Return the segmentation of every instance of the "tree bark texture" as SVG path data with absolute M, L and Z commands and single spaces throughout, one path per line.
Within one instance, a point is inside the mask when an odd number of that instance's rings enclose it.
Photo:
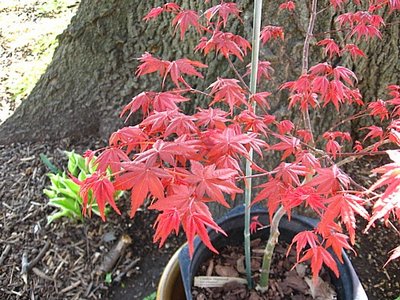
M 146 22 L 142 21 L 143 16 L 153 7 L 163 5 L 162 1 L 116 0 L 82 0 L 76 15 L 69 26 L 59 37 L 59 45 L 47 70 L 29 96 L 10 118 L 0 128 L 0 144 L 32 140 L 60 139 L 66 137 L 80 137 L 91 135 L 106 137 L 121 124 L 122 120 L 117 117 L 124 103 L 144 90 L 160 91 L 161 81 L 155 76 L 135 77 L 134 72 L 138 64 L 136 59 L 146 51 L 164 59 L 172 60 L 184 57 L 203 61 L 210 66 L 205 72 L 206 81 L 198 80 L 191 83 L 201 89 L 206 87 L 218 77 L 235 77 L 225 60 L 212 54 L 205 58 L 193 50 L 199 39 L 199 34 L 193 31 L 182 42 L 170 24 L 172 15 L 164 14 L 156 21 Z M 263 85 L 269 90 L 275 90 L 283 82 L 294 79 L 300 74 L 301 64 L 301 52 L 310 8 L 306 1 L 298 2 L 295 17 L 285 12 L 278 13 L 278 2 L 265 1 L 263 25 L 279 25 L 285 27 L 285 41 L 272 43 L 262 48 L 261 59 L 270 60 L 275 71 L 275 83 L 268 82 Z M 359 87 L 368 101 L 384 96 L 386 84 L 399 82 L 399 24 L 389 25 L 384 31 L 382 41 L 373 41 L 363 47 L 369 59 L 359 59 L 356 64 L 349 61 L 340 63 L 351 67 L 360 78 Z M 250 39 L 252 19 L 253 1 L 246 0 L 237 2 L 243 13 L 244 29 L 238 20 L 231 20 L 230 30 Z M 317 40 L 328 37 L 319 33 L 327 28 L 332 30 L 331 35 L 343 38 L 343 34 L 337 34 L 333 19 L 338 15 L 329 9 L 320 14 L 315 31 Z M 271 97 L 273 109 L 278 115 L 288 116 L 287 105 L 288 101 L 286 92 L 277 92 Z M 329 107 L 313 118 L 319 128 L 323 128 L 333 117 Z M 206 9 L 204 1 L 184 0 L 178 2 L 183 8 Z M 322 49 L 312 45 L 310 64 L 321 61 Z M 201 96 L 194 100 L 192 95 L 193 101 L 185 108 L 189 110 L 204 105 Z M 248 61 L 238 63 L 239 72 L 243 72 Z M 327 0 L 320 1 L 319 10 L 327 6 Z M 389 23 L 395 19 L 395 13 L 388 18 Z

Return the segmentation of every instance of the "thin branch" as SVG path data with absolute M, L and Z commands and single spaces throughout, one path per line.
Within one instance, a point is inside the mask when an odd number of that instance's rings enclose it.
M 366 148 L 362 151 L 366 153 L 360 155 L 356 155 L 350 156 L 335 164 L 339 167 L 343 165 L 351 162 L 357 159 L 366 155 L 372 155 L 370 154 L 366 154 L 371 152 L 368 152 L 373 149 L 375 146 L 376 145 L 372 145 Z M 383 145 L 391 142 L 388 140 L 384 140 L 381 145 Z M 379 152 L 381 152 L 380 150 Z M 381 153 L 380 155 L 382 155 Z
M 309 66 L 309 54 L 310 42 L 313 35 L 313 30 L 315 25 L 315 21 L 317 16 L 317 0 L 313 0 L 312 3 L 310 18 L 306 36 L 305 39 L 303 50 L 302 65 L 302 74 L 307 74 Z M 313 147 L 315 145 L 309 112 L 307 108 L 306 110 L 304 110 L 302 114 L 305 128 L 307 130 L 311 133 L 311 139 L 310 143 Z
M 246 83 L 243 78 L 238 71 L 234 65 L 232 61 L 228 56 L 227 59 L 231 68 L 232 68 L 235 74 L 239 80 L 248 91 L 250 92 L 250 88 L 249 87 Z

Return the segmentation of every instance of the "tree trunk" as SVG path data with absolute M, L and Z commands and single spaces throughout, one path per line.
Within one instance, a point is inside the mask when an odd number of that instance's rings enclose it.
M 0 144 L 31 140 L 59 139 L 66 137 L 80 137 L 91 135 L 106 137 L 123 122 L 117 117 L 122 105 L 143 90 L 160 90 L 160 80 L 153 76 L 147 76 L 139 79 L 134 77 L 138 57 L 146 51 L 165 59 L 176 59 L 186 56 L 192 59 L 202 60 L 209 64 L 205 82 L 199 82 L 199 88 L 204 88 L 218 76 L 235 76 L 221 57 L 215 60 L 212 54 L 205 59 L 197 54 L 193 54 L 193 49 L 200 38 L 196 32 L 181 41 L 177 35 L 173 36 L 173 30 L 170 25 L 171 16 L 166 14 L 154 22 L 145 22 L 141 19 L 153 7 L 164 3 L 160 1 L 103 0 L 82 0 L 76 15 L 69 26 L 59 37 L 59 45 L 47 70 L 29 96 L 10 118 L 0 128 Z M 275 70 L 276 84 L 267 83 L 267 90 L 273 90 L 284 81 L 296 78 L 300 71 L 302 43 L 307 24 L 308 8 L 306 4 L 299 3 L 297 9 L 297 17 L 288 19 L 288 13 L 276 13 L 279 3 L 266 1 L 264 5 L 264 24 L 279 24 L 285 27 L 285 42 L 263 47 L 261 56 L 271 61 Z M 382 41 L 374 41 L 365 48 L 369 59 L 361 59 L 351 67 L 360 77 L 360 88 L 369 101 L 383 96 L 386 83 L 399 83 L 399 27 L 395 25 L 385 29 Z M 243 33 L 239 21 L 234 21 L 230 30 L 250 38 L 251 30 L 252 0 L 245 0 L 238 3 L 244 14 L 245 29 Z M 283 116 L 287 115 L 287 95 L 279 92 L 274 101 L 273 110 Z M 334 30 L 333 14 L 327 9 L 317 25 L 316 32 L 330 28 Z M 204 5 L 203 1 L 185 0 L 180 3 L 184 8 L 197 8 Z M 321 52 L 320 47 L 311 47 L 311 62 L 320 62 Z M 327 119 L 332 119 L 332 114 L 327 110 L 317 116 L 315 122 L 326 124 Z M 191 106 L 201 105 L 201 99 L 195 99 Z M 248 61 L 239 64 L 239 70 L 243 70 Z

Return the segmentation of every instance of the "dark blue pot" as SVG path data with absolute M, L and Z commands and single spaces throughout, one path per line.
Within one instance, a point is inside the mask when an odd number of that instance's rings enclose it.
M 227 245 L 243 245 L 244 206 L 241 205 L 232 210 L 218 221 L 219 226 L 229 235 L 226 237 L 213 231 L 209 231 L 210 238 L 213 245 L 219 251 Z M 343 253 L 344 264 L 342 264 L 336 259 L 341 277 L 337 278 L 333 275 L 331 276 L 333 285 L 335 286 L 338 298 L 344 300 L 366 300 L 368 299 L 364 290 L 346 254 Z M 212 256 L 212 252 L 197 237 L 195 241 L 193 258 L 190 260 L 188 246 L 184 247 L 180 252 L 179 257 L 179 261 L 182 279 L 186 297 L 187 300 L 192 300 L 191 290 L 193 279 L 201 264 Z M 305 230 L 309 230 L 315 227 L 317 221 L 309 218 L 293 215 L 289 223 L 287 218 L 282 218 L 279 228 L 280 230 L 280 239 L 290 243 L 292 239 L 297 233 Z M 251 216 L 259 216 L 259 221 L 265 225 L 269 223 L 269 217 L 267 211 L 263 208 L 257 207 L 252 209 Z M 252 239 L 260 238 L 265 239 L 269 236 L 269 227 L 252 234 Z

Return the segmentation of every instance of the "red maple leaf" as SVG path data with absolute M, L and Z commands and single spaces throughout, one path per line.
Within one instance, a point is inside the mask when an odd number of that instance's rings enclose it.
M 174 3 L 167 3 L 162 6 L 163 7 L 158 7 L 152 8 L 148 14 L 143 18 L 143 20 L 148 21 L 157 17 L 163 12 L 165 11 L 168 12 L 177 12 L 182 9 L 180 7 L 180 6 Z
M 220 53 L 228 59 L 229 59 L 229 55 L 234 55 L 242 61 L 247 52 L 247 49 L 251 49 L 251 45 L 247 40 L 242 37 L 229 32 L 214 31 L 212 36 L 209 40 L 205 37 L 202 37 L 199 44 L 195 47 L 195 51 L 201 50 L 206 56 L 210 51 L 214 51 L 218 54 Z
M 152 56 L 150 53 L 146 52 L 139 58 L 138 59 L 141 64 L 138 67 L 135 73 L 136 76 L 143 76 L 143 75 L 155 72 L 159 72 L 160 76 L 164 76 L 165 72 L 169 65 L 168 61 L 161 60 Z
M 313 178 L 308 184 L 309 185 L 317 188 L 317 192 L 323 194 L 332 194 L 339 190 L 342 185 L 345 189 L 350 185 L 350 180 L 348 176 L 344 173 L 335 165 L 330 168 L 321 168 L 317 169 L 318 175 Z
M 182 225 L 188 241 L 190 255 L 193 255 L 194 247 L 194 240 L 196 233 L 207 247 L 212 251 L 218 253 L 218 252 L 213 246 L 210 241 L 206 227 L 213 229 L 225 235 L 225 233 L 213 220 L 210 212 L 206 204 L 194 194 L 194 188 L 183 185 L 175 185 L 171 187 L 171 194 L 167 197 L 158 200 L 149 207 L 151 209 L 163 210 L 176 209 L 179 213 Z
M 284 40 L 284 32 L 282 27 L 274 26 L 269 26 L 271 25 L 267 26 L 266 26 L 261 30 L 260 37 L 263 45 L 269 41 L 271 39 L 276 39 L 281 38 L 279 39 Z
M 200 108 L 198 108 L 199 112 L 198 112 L 193 116 L 197 119 L 196 122 L 197 126 L 199 127 L 203 126 L 208 128 L 211 129 L 217 128 L 222 130 L 226 127 L 225 123 L 229 120 L 225 117 L 229 114 L 228 113 L 218 108 L 213 109 L 213 108 L 204 109 Z
M 95 161 L 95 164 L 99 165 L 97 169 L 101 172 L 105 172 L 110 166 L 111 171 L 114 173 L 119 172 L 120 168 L 121 161 L 130 161 L 129 157 L 125 154 L 125 152 L 118 148 L 114 147 L 109 147 L 104 150 L 98 157 Z
M 156 8 L 152 8 L 149 12 L 143 19 L 144 21 L 148 21 L 157 17 L 165 10 L 161 7 L 154 7 Z
M 105 209 L 106 203 L 109 203 L 114 210 L 119 214 L 121 214 L 119 210 L 114 201 L 114 197 L 115 189 L 113 185 L 107 177 L 102 175 L 98 172 L 96 172 L 82 182 L 73 177 L 73 179 L 76 183 L 80 185 L 80 195 L 82 199 L 83 214 L 85 215 L 89 203 L 89 210 L 91 209 L 91 204 L 89 200 L 90 194 L 97 203 L 102 220 L 105 221 L 105 215 L 104 211 Z
M 144 76 L 142 75 L 158 72 L 163 79 L 163 86 L 168 75 L 179 89 L 179 82 L 183 83 L 189 87 L 186 81 L 183 79 L 182 74 L 184 74 L 198 77 L 203 78 L 202 74 L 198 72 L 195 68 L 205 68 L 208 66 L 198 61 L 194 61 L 187 59 L 180 59 L 171 62 L 153 57 L 150 53 L 147 52 L 137 59 L 142 63 L 138 67 L 136 72 L 136 76 Z
M 197 132 L 199 130 L 195 124 L 194 125 L 195 118 L 191 116 L 186 115 L 182 113 L 178 113 L 171 119 L 170 123 L 165 130 L 164 134 L 164 138 L 174 133 L 179 136 L 186 134 L 189 134 Z
M 315 246 L 317 247 L 313 247 L 306 251 L 305 255 L 299 260 L 299 263 L 304 262 L 311 259 L 311 268 L 313 280 L 314 284 L 316 285 L 318 281 L 318 275 L 322 268 L 322 265 L 325 264 L 328 268 L 332 270 L 336 277 L 339 277 L 339 271 L 336 263 L 332 256 L 324 247 L 320 246 Z
M 178 109 L 176 103 L 179 103 L 188 101 L 191 99 L 182 96 L 181 94 L 180 96 L 180 91 L 168 91 L 170 92 L 166 92 L 156 93 L 154 96 L 152 105 L 154 110 L 160 112 L 170 110 L 170 111 Z
M 315 248 L 319 245 L 319 241 L 317 235 L 312 231 L 302 231 L 295 235 L 288 249 L 287 254 L 288 255 L 289 255 L 291 248 L 296 243 L 297 261 L 301 260 L 300 259 L 300 255 L 303 250 L 304 249 L 309 246 L 311 248 Z
M 290 132 L 294 129 L 294 124 L 289 120 L 282 120 L 276 125 L 278 130 L 279 134 L 283 135 Z
M 252 206 L 253 205 L 261 201 L 266 200 L 271 221 L 273 215 L 281 203 L 282 199 L 287 193 L 289 189 L 288 185 L 279 180 L 272 178 L 266 182 L 256 187 L 262 189 L 257 195 L 252 202 Z
M 271 73 L 275 70 L 271 67 L 271 63 L 268 61 L 259 61 L 257 71 L 257 83 L 259 83 L 262 78 L 265 78 L 267 80 L 271 80 Z M 246 67 L 247 69 L 246 74 L 245 72 L 244 76 L 249 76 L 251 73 L 251 64 L 248 64 Z
M 308 173 L 314 174 L 316 169 L 321 167 L 319 162 L 317 158 L 314 155 L 307 151 L 301 151 L 297 153 L 296 154 L 296 160 L 297 162 L 301 162 L 306 168 L 307 166 Z
M 246 146 L 251 146 L 258 154 L 262 155 L 261 147 L 265 146 L 265 142 L 261 140 L 256 138 L 257 134 L 253 133 L 249 133 L 243 134 L 237 126 L 231 126 L 220 132 L 215 132 L 211 133 L 210 138 L 211 144 L 212 142 L 212 147 L 208 154 L 210 159 L 213 161 L 217 160 L 221 155 L 227 155 L 234 156 L 241 155 L 248 158 L 249 149 L 246 148 Z
M 216 81 L 209 86 L 211 89 L 210 95 L 214 96 L 213 100 L 210 104 L 210 106 L 218 102 L 224 102 L 228 104 L 230 108 L 232 114 L 234 106 L 239 106 L 241 103 L 249 107 L 249 105 L 246 98 L 244 89 L 239 85 L 239 81 L 235 79 L 227 79 L 218 77 Z
M 176 156 L 180 155 L 182 156 L 186 156 L 190 158 L 196 150 L 194 147 L 186 146 L 185 148 L 182 143 L 178 144 L 175 142 L 166 142 L 160 139 L 152 145 L 152 148 L 145 151 L 136 155 L 135 160 L 137 162 L 150 162 L 152 163 L 158 161 L 163 161 L 173 166 L 177 165 L 176 164 Z
M 333 159 L 336 159 L 337 155 L 341 153 L 341 147 L 339 143 L 333 139 L 328 139 L 327 143 L 325 148 L 327 152 L 328 153 L 332 155 Z
M 377 138 L 382 139 L 384 133 L 382 128 L 374 125 L 370 125 L 372 126 L 361 128 L 360 130 L 364 129 L 368 129 L 369 131 L 369 133 L 365 136 L 364 141 L 368 138 L 373 139 L 373 138 Z
M 140 127 L 144 129 L 142 130 L 148 134 L 153 134 L 159 132 L 164 132 L 166 128 L 172 119 L 178 114 L 178 110 L 167 110 L 160 112 L 156 111 L 152 114 L 147 117 L 140 123 Z
M 293 186 L 297 185 L 298 187 L 300 184 L 299 176 L 304 176 L 307 174 L 306 171 L 306 167 L 299 164 L 282 162 L 279 166 L 275 168 L 276 174 L 275 178 L 278 179 L 282 180 L 286 184 Z
M 181 74 L 184 74 L 198 77 L 203 79 L 203 75 L 194 68 L 207 68 L 207 65 L 203 64 L 198 61 L 194 61 L 187 59 L 178 59 L 178 60 L 170 62 L 165 72 L 163 80 L 163 85 L 168 74 L 177 87 L 179 87 L 179 82 L 185 83 L 185 86 L 190 87 L 187 83 L 183 78 Z
M 206 194 L 212 199 L 229 208 L 229 205 L 226 201 L 222 192 L 233 195 L 237 193 L 242 193 L 242 190 L 237 187 L 234 182 L 234 177 L 238 175 L 237 171 L 233 169 L 217 169 L 215 163 L 204 167 L 202 164 L 196 161 L 191 161 L 191 167 L 192 175 L 188 176 L 186 180 L 188 183 L 196 185 L 196 190 L 197 197 L 202 198 Z
M 247 110 L 243 110 L 239 115 L 235 117 L 235 121 L 240 122 L 238 123 L 244 125 L 244 131 L 251 131 L 257 133 L 261 132 L 265 135 L 267 135 L 267 133 L 265 130 L 267 127 L 263 119 L 255 114 L 251 111 Z
M 302 139 L 304 143 L 308 143 L 308 142 L 312 141 L 313 137 L 311 132 L 309 130 L 305 130 L 301 129 L 300 130 L 296 130 L 296 135 Z
M 385 266 L 391 261 L 395 259 L 400 257 L 400 246 L 399 246 L 389 252 L 392 252 L 391 256 L 389 258 L 386 263 L 385 263 L 383 267 L 387 267 Z M 399 4 L 399 10 L 400 8 L 400 2 Z
M 156 241 L 160 240 L 160 247 L 162 247 L 169 234 L 174 231 L 177 235 L 179 231 L 180 221 L 180 217 L 178 211 L 175 209 L 167 209 L 160 214 L 159 214 L 154 224 L 156 231 L 153 238 L 153 242 L 158 242 Z
M 348 236 L 344 234 L 335 232 L 333 232 L 327 237 L 326 238 L 326 243 L 325 248 L 331 247 L 341 263 L 344 264 L 342 256 L 343 252 L 344 249 L 348 250 L 352 250 L 354 252 L 353 248 L 349 245 L 348 240 Z
M 385 191 L 381 194 L 379 198 L 375 203 L 373 209 L 372 216 L 368 225 L 367 229 L 376 221 L 382 219 L 388 220 L 391 213 L 394 212 L 396 216 L 400 216 L 400 152 L 395 150 L 388 150 L 387 152 L 389 156 L 393 163 L 387 164 L 383 166 L 371 170 L 375 173 L 382 174 L 381 178 L 370 187 L 369 191 L 374 191 L 379 188 L 386 186 Z
M 147 147 L 147 143 L 148 137 L 138 126 L 128 126 L 122 128 L 115 132 L 110 135 L 109 142 L 110 146 L 114 147 L 125 148 L 126 146 L 126 154 L 128 154 L 139 147 L 142 151 Z
M 339 47 L 333 39 L 325 39 L 320 41 L 315 45 L 322 46 L 326 47 L 324 51 L 326 56 L 327 54 L 331 60 L 334 55 L 340 56 L 340 51 Z
M 281 160 L 283 160 L 292 154 L 295 154 L 299 149 L 300 151 L 300 140 L 294 137 L 288 137 L 281 135 L 277 135 L 275 136 L 281 140 L 282 141 L 272 146 L 271 147 L 272 150 L 284 151 Z
M 155 93 L 153 92 L 143 92 L 133 98 L 130 103 L 127 104 L 123 109 L 120 115 L 121 118 L 125 113 L 129 111 L 129 115 L 127 116 L 127 120 L 131 115 L 131 114 L 135 112 L 141 108 L 144 116 L 149 114 L 151 104 Z
M 316 192 L 314 188 L 307 186 L 300 186 L 295 189 L 289 193 L 288 197 L 293 199 L 295 201 L 300 201 L 305 203 L 305 206 L 309 206 L 311 208 L 316 212 L 320 214 L 320 213 L 326 209 L 325 204 L 325 199 L 323 198 L 317 193 Z
M 292 1 L 289 1 L 285 2 L 281 4 L 280 3 L 279 9 L 282 10 L 294 11 L 295 9 L 295 3 Z
M 233 15 L 239 18 L 240 19 L 239 15 L 241 11 L 237 8 L 237 4 L 232 2 L 223 2 L 223 1 L 218 5 L 214 6 L 205 11 L 204 15 L 208 21 L 209 22 L 218 12 L 218 16 L 222 19 L 224 27 L 226 27 L 227 22 L 229 15 Z
M 342 49 L 342 53 L 344 52 L 348 52 L 352 56 L 353 60 L 361 56 L 362 57 L 366 57 L 366 54 L 360 49 L 355 45 L 353 44 L 346 44 L 344 48 Z
M 250 101 L 255 101 L 259 106 L 260 107 L 264 109 L 270 109 L 270 106 L 267 100 L 267 96 L 268 97 L 272 94 L 269 92 L 258 92 L 260 93 L 252 94 L 250 97 Z
M 253 216 L 251 219 L 250 228 L 250 232 L 251 234 L 255 233 L 258 229 L 259 228 L 263 226 L 259 221 L 259 216 Z
M 199 17 L 196 11 L 190 10 L 181 10 L 172 21 L 172 25 L 175 26 L 175 32 L 179 26 L 180 32 L 180 36 L 181 40 L 183 40 L 185 33 L 190 25 L 191 26 L 195 27 L 199 32 L 201 28 L 201 27 L 198 21 Z
M 340 193 L 328 199 L 329 204 L 322 217 L 319 226 L 319 231 L 328 237 L 331 230 L 331 225 L 335 220 L 336 218 L 340 218 L 341 222 L 345 225 L 350 237 L 351 244 L 354 244 L 355 240 L 355 236 L 356 220 L 355 215 L 356 213 L 365 219 L 369 221 L 369 214 L 363 206 L 365 204 L 365 200 L 357 196 L 346 193 Z
M 386 102 L 380 99 L 376 100 L 378 101 L 371 102 L 368 104 L 368 108 L 370 111 L 370 115 L 373 116 L 379 116 L 382 122 L 385 119 L 389 118 L 389 113 L 386 106 Z
M 164 198 L 164 187 L 161 181 L 161 178 L 170 178 L 171 176 L 167 171 L 161 168 L 154 166 L 150 163 L 145 163 L 132 161 L 132 162 L 121 164 L 125 172 L 115 178 L 114 187 L 119 190 L 131 190 L 131 206 L 130 217 L 132 218 L 135 214 L 137 210 L 144 202 L 149 193 L 150 192 L 155 198 L 159 199 Z

